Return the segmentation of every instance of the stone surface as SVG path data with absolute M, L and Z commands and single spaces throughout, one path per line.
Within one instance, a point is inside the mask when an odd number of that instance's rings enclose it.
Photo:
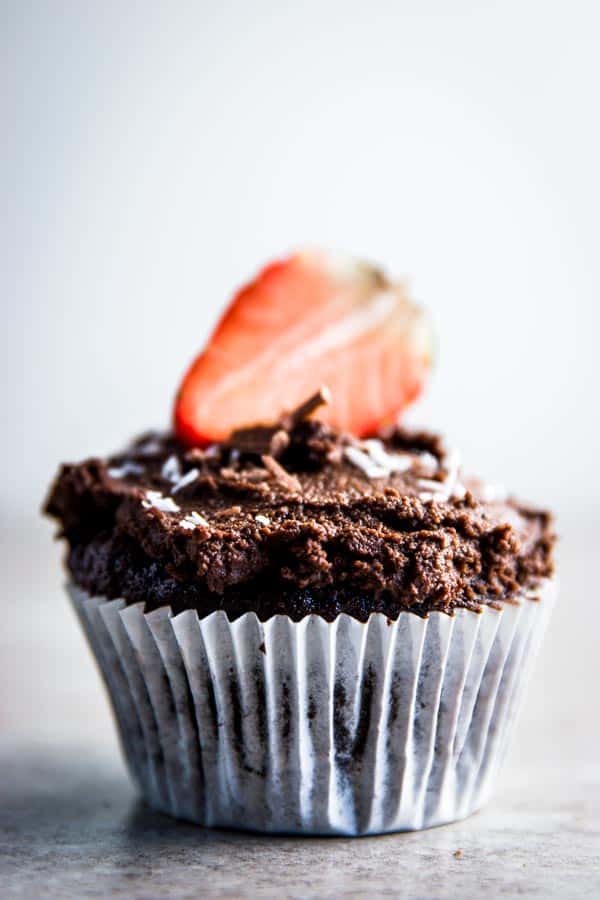
M 297 839 L 205 830 L 169 820 L 147 809 L 138 799 L 122 765 L 105 697 L 79 628 L 61 591 L 57 548 L 49 545 L 47 528 L 21 535 L 17 528 L 0 534 L 4 578 L 3 623 L 0 636 L 0 894 L 3 898 L 162 897 L 252 897 L 333 898 L 344 897 L 472 898 L 489 897 L 597 898 L 600 894 L 600 720 L 596 690 L 600 673 L 596 633 L 589 623 L 599 600 L 588 588 L 585 563 L 595 551 L 600 534 L 591 524 L 582 529 L 580 539 L 566 539 L 562 553 L 562 593 L 520 719 L 508 763 L 488 809 L 464 822 L 424 832 L 362 839 Z

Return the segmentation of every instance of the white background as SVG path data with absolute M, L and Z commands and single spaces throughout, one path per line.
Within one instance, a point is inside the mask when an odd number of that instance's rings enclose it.
M 57 462 L 115 449 L 144 427 L 167 424 L 176 385 L 235 287 L 269 259 L 299 245 L 323 245 L 365 256 L 410 277 L 414 295 L 431 309 L 439 339 L 438 365 L 429 393 L 410 419 L 446 432 L 470 468 L 535 501 L 566 509 L 599 500 L 597 413 L 600 256 L 598 252 L 600 128 L 598 110 L 600 17 L 594 2 L 384 2 L 223 3 L 19 2 L 2 4 L 3 163 L 1 404 L 3 428 L 0 498 L 3 515 L 33 517 Z

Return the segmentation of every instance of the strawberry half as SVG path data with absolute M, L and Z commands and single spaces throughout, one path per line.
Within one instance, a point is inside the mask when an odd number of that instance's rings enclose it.
M 297 253 L 262 270 L 257 278 L 238 292 L 216 328 L 205 350 L 196 358 L 186 374 L 176 400 L 174 416 L 177 435 L 190 446 L 226 439 L 233 429 L 276 420 L 285 411 L 295 407 L 324 384 L 330 389 L 332 402 L 320 412 L 321 419 L 361 437 L 385 423 L 395 420 L 420 393 L 431 365 L 433 334 L 421 309 L 409 300 L 402 285 L 389 283 L 379 271 L 366 264 L 318 252 Z

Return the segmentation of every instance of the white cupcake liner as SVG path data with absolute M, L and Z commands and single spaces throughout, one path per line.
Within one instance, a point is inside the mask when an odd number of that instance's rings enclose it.
M 149 804 L 160 811 L 204 825 L 289 833 L 362 835 L 425 828 L 463 818 L 486 803 L 556 591 L 549 580 L 531 597 L 479 613 L 460 609 L 452 616 L 434 612 L 425 619 L 404 611 L 395 622 L 374 613 L 365 624 L 341 614 L 332 624 L 313 614 L 296 623 L 280 614 L 263 623 L 251 612 L 231 623 L 222 611 L 200 619 L 194 610 L 174 615 L 167 607 L 145 614 L 143 605 L 91 596 L 74 586 L 68 588 L 107 685 L 129 768 Z

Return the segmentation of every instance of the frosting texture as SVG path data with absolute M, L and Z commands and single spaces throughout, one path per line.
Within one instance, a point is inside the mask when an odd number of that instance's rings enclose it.
M 486 486 L 462 476 L 455 455 L 447 453 L 437 435 L 393 429 L 362 442 L 309 417 L 321 400 L 313 398 L 277 423 L 234 432 L 228 441 L 201 449 L 183 447 L 172 435 L 146 434 L 119 455 L 62 466 L 46 502 L 45 511 L 60 522 L 60 534 L 68 541 L 67 565 L 76 583 L 94 594 L 145 602 L 147 610 L 169 603 L 175 612 L 194 607 L 201 616 L 223 608 L 232 619 L 251 609 L 263 620 L 279 612 L 297 619 L 314 612 L 330 621 L 342 611 L 364 621 L 375 610 L 394 618 L 405 608 L 423 616 L 432 610 L 474 609 L 511 600 L 552 573 L 553 532 L 550 515 L 507 499 L 485 499 L 494 496 Z

